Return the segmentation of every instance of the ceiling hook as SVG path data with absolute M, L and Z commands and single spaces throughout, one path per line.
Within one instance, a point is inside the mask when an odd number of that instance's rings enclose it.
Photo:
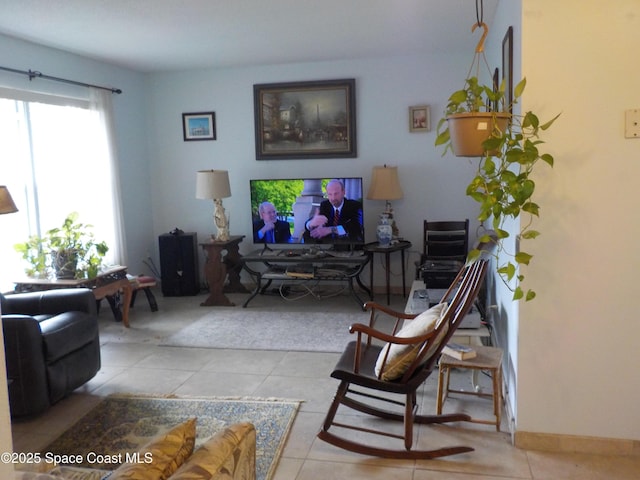
M 472 27 L 472 33 L 479 26 L 483 28 L 484 31 L 480 40 L 477 45 L 476 49 L 476 53 L 482 53 L 484 50 L 484 43 L 486 38 L 488 34 L 488 26 L 483 22 L 479 22 L 481 23 L 475 23 Z

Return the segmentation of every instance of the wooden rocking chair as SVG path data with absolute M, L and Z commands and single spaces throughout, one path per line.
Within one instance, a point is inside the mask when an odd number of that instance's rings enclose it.
M 469 446 L 453 446 L 430 450 L 412 450 L 414 424 L 434 424 L 472 420 L 467 414 L 417 415 L 416 391 L 436 367 L 442 348 L 449 340 L 471 307 L 477 296 L 486 272 L 488 259 L 486 254 L 493 246 L 493 241 L 477 247 L 483 254 L 478 259 L 462 268 L 439 304 L 417 316 L 398 312 L 373 302 L 366 303 L 364 308 L 371 311 L 369 325 L 355 324 L 350 327 L 350 333 L 357 333 L 357 340 L 348 344 L 331 375 L 341 381 L 328 412 L 318 438 L 340 448 L 362 454 L 387 458 L 410 459 L 428 459 L 473 451 Z M 341 405 L 377 417 L 404 422 L 404 436 L 385 431 L 336 422 L 335 417 Z M 383 448 L 357 442 L 329 431 L 331 426 L 404 440 L 404 450 Z M 395 317 L 396 321 L 391 336 L 373 328 L 380 313 Z M 371 399 L 402 407 L 395 410 L 387 410 L 366 402 Z M 382 346 L 371 343 L 373 338 L 389 343 Z M 390 394 L 404 395 L 402 401 Z M 386 396 L 381 396 L 380 392 L 386 392 Z M 408 325 L 401 329 L 403 322 Z

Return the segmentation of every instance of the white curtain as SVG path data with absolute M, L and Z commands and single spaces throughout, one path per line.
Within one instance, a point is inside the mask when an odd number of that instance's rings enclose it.
M 67 97 L 0 88 L 0 184 L 8 185 L 19 212 L 12 215 L 3 215 L 0 224 L 0 292 L 13 288 L 13 281 L 24 277 L 25 264 L 13 247 L 16 243 L 25 241 L 30 235 L 42 233 L 54 227 L 58 227 L 68 214 L 75 211 L 79 214 L 79 221 L 93 226 L 92 230 L 97 240 L 107 242 L 109 250 L 104 260 L 106 265 L 127 264 L 123 226 L 118 163 L 110 92 L 98 89 L 82 89 L 82 95 Z
M 90 88 L 90 94 L 89 99 L 90 105 L 90 109 L 97 114 L 102 127 L 101 131 L 105 132 L 103 149 L 107 156 L 110 167 L 110 179 L 105 179 L 102 181 L 109 181 L 111 186 L 112 211 L 114 227 L 113 238 L 114 242 L 111 249 L 112 258 L 116 264 L 127 265 L 127 257 L 125 236 L 124 232 L 118 159 L 112 106 L 112 93 L 106 90 L 95 88 Z

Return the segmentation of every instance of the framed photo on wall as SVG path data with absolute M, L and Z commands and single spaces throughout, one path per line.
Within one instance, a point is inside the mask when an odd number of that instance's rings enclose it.
M 430 109 L 428 105 L 421 105 L 419 106 L 413 106 L 409 107 L 409 128 L 410 132 L 426 132 L 430 131 Z
M 256 156 L 256 160 L 283 159 L 344 158 L 357 157 L 355 88 L 355 79 L 332 80 L 266 84 L 254 84 L 254 115 Z
M 184 141 L 209 140 L 216 140 L 215 112 L 200 112 L 196 113 L 182 113 L 183 127 L 183 135 Z
M 505 81 L 505 102 L 509 109 L 509 112 L 512 112 L 513 92 L 513 27 L 510 25 L 503 39 L 502 46 L 502 66 L 503 78 Z

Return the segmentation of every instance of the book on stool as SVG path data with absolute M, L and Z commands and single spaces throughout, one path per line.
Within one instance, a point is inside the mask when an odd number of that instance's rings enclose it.
M 467 345 L 463 345 L 455 343 L 449 343 L 442 348 L 442 353 L 459 360 L 463 360 L 475 358 L 477 355 L 476 351 L 471 347 Z

